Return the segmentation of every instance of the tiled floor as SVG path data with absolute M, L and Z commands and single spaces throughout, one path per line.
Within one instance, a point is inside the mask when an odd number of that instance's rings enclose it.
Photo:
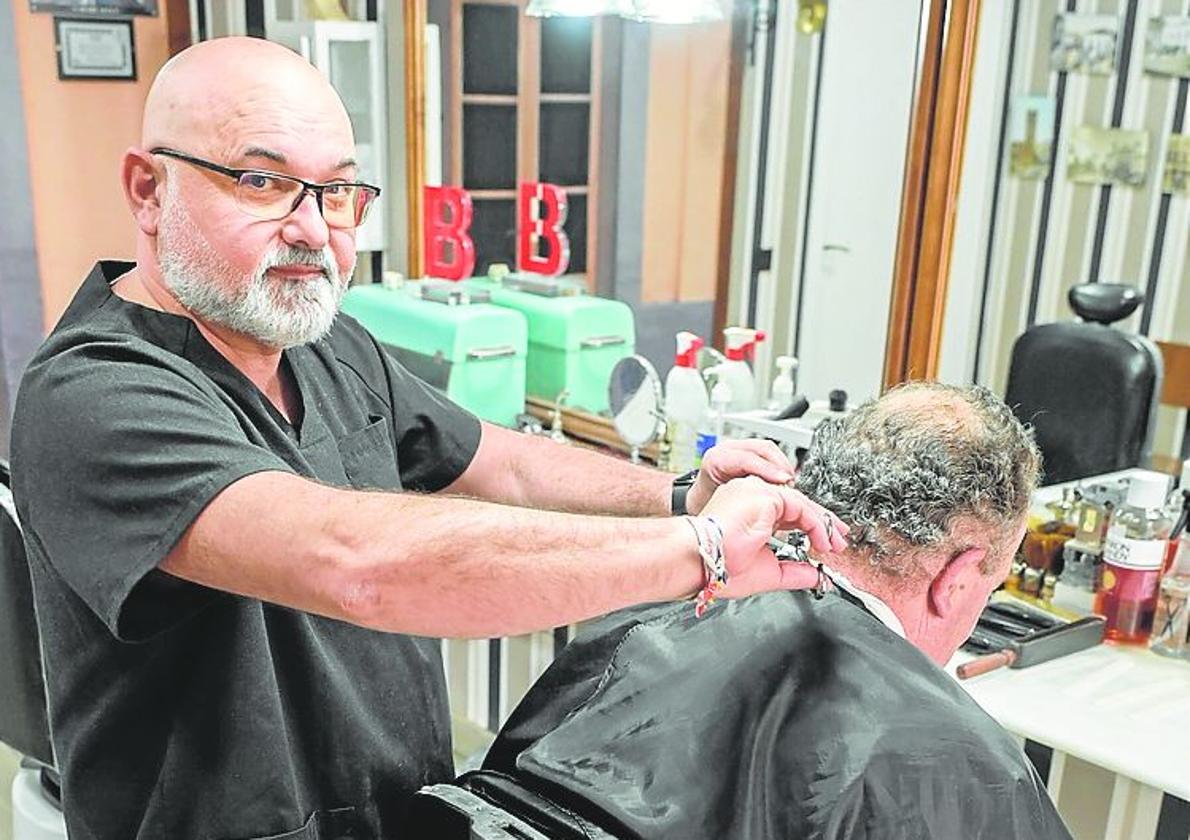
M 11 795 L 12 782 L 17 770 L 19 758 L 17 753 L 3 744 L 0 744 L 0 840 L 12 840 L 12 818 Z

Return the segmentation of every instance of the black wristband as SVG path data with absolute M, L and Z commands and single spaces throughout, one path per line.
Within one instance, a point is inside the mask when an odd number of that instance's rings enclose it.
M 671 514 L 676 516 L 687 514 L 686 502 L 688 493 L 696 481 L 700 470 L 695 469 L 674 478 L 672 486 L 671 503 Z

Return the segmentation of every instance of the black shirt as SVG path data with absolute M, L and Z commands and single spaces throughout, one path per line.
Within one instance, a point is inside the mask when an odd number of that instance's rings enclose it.
M 128 303 L 111 292 L 110 283 L 133 266 L 108 261 L 97 265 L 27 370 L 18 396 L 12 438 L 13 491 L 25 532 L 45 659 L 52 737 L 63 782 L 64 808 L 71 840 L 298 838 L 397 837 L 403 800 L 423 784 L 451 778 L 449 719 L 438 642 L 376 631 L 184 582 L 155 568 L 212 497 L 241 477 L 260 471 L 286 471 L 334 486 L 434 492 L 462 474 L 479 446 L 480 422 L 405 372 L 354 320 L 340 315 L 327 339 L 282 354 L 301 392 L 301 417 L 291 426 L 254 385 L 207 343 L 190 320 Z
M 779 592 L 718 604 L 700 620 L 687 602 L 628 610 L 594 623 L 563 651 L 514 712 L 486 758 L 486 769 L 516 777 L 526 786 L 620 838 L 703 840 L 755 840 L 877 838 L 904 840 L 1069 840 L 1070 836 L 1038 776 L 1017 744 L 951 677 L 840 591 L 816 601 L 806 592 Z

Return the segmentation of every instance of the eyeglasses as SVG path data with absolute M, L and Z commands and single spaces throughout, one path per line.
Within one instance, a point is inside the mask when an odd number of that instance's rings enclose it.
M 364 223 L 371 206 L 380 193 L 380 187 L 358 182 L 313 183 L 295 177 L 266 170 L 230 168 L 168 148 L 159 147 L 149 150 L 152 154 L 170 157 L 231 178 L 235 180 L 235 197 L 238 207 L 247 214 L 263 220 L 281 220 L 296 210 L 307 194 L 314 194 L 319 210 L 329 227 L 352 230 Z

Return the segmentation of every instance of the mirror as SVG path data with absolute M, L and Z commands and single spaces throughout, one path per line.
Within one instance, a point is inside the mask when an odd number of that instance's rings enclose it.
M 612 371 L 609 383 L 609 404 L 615 428 L 622 439 L 630 445 L 632 463 L 639 463 L 640 449 L 658 439 L 664 430 L 664 421 L 661 379 L 652 364 L 642 356 L 634 355 L 623 359 L 616 364 Z

